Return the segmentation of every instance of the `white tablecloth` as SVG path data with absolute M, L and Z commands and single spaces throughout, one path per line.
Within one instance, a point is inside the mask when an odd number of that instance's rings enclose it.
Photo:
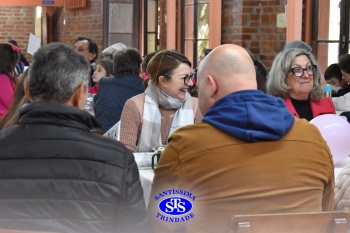
M 154 172 L 152 169 L 148 169 L 146 170 L 139 170 L 140 176 L 140 180 L 144 191 L 144 195 L 146 206 L 146 207 L 148 206 L 151 189 L 154 176 Z
M 135 160 L 138 166 L 139 170 L 141 184 L 143 188 L 144 192 L 144 196 L 146 205 L 146 207 L 148 206 L 149 198 L 151 190 L 154 174 L 154 172 L 151 167 L 153 152 L 149 153 L 134 153 Z

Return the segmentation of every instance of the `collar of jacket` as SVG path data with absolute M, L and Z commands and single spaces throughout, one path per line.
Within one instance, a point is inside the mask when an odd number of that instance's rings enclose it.
M 65 104 L 61 103 L 45 102 L 35 102 L 23 105 L 20 110 L 20 117 L 19 124 L 51 124 L 70 127 L 78 128 L 86 130 L 89 130 L 93 128 L 98 128 L 101 126 L 98 122 L 93 116 L 86 112 L 78 108 Z

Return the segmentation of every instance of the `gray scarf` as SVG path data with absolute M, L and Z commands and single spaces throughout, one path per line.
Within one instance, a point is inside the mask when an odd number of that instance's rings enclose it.
M 152 81 L 149 81 L 147 89 L 145 91 L 146 96 L 143 111 L 143 119 L 141 131 L 140 136 L 138 140 L 138 152 L 151 152 L 153 147 L 162 146 L 161 133 L 161 116 L 159 108 L 159 104 L 167 109 L 178 109 L 175 113 L 169 133 L 168 137 L 177 129 L 183 126 L 195 123 L 194 122 L 194 116 L 192 103 L 192 99 L 191 95 L 187 91 L 186 96 L 186 100 L 181 100 L 171 97 L 157 87 L 153 85 Z

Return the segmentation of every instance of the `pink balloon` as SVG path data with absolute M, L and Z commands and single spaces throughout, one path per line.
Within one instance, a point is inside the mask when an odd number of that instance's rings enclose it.
M 350 155 L 350 141 L 349 143 L 350 135 L 350 125 L 348 121 L 343 117 L 333 114 L 325 114 L 317 117 L 311 120 L 310 123 L 314 124 L 319 130 L 323 137 L 327 143 L 333 156 L 334 165 L 340 162 Z

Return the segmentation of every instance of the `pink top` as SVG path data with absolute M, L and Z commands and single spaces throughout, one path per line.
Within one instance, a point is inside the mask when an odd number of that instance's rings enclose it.
M 1 117 L 6 114 L 6 113 L 11 105 L 14 98 L 15 85 L 16 85 L 8 76 L 2 73 L 0 73 L 0 117 Z
M 98 83 L 95 84 L 95 85 L 89 88 L 88 93 L 97 94 L 98 90 Z

